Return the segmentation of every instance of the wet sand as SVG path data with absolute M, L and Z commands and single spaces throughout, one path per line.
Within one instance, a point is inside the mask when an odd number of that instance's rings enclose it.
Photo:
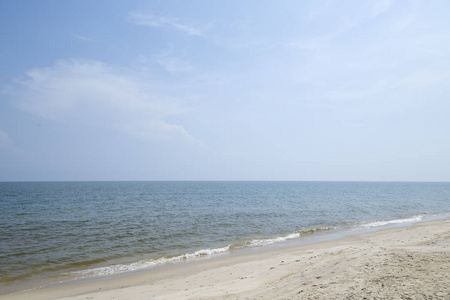
M 184 299 L 450 299 L 450 219 L 417 223 L 408 227 L 386 229 L 375 232 L 348 236 L 342 239 L 314 244 L 219 258 L 188 263 L 173 265 L 158 269 L 145 271 L 120 278 L 69 284 L 68 285 L 31 290 L 0 296 L 0 299 Z

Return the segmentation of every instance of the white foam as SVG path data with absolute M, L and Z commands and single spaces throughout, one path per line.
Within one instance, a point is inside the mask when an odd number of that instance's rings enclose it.
M 170 263 L 174 263 L 202 257 L 206 257 L 211 256 L 215 254 L 223 253 L 229 251 L 231 245 L 227 245 L 229 246 L 218 248 L 208 249 L 204 249 L 191 253 L 183 254 L 178 256 L 166 258 L 162 258 L 151 260 L 143 260 L 127 264 L 119 264 L 103 267 L 94 268 L 85 270 L 72 272 L 66 275 L 73 275 L 74 277 L 81 278 L 110 275 L 117 274 L 125 272 L 134 271 L 165 264 Z
M 278 242 L 282 242 L 288 240 L 300 237 L 300 233 L 294 233 L 281 237 L 265 239 L 261 239 L 253 240 L 250 242 L 250 246 L 263 246 L 273 244 Z
M 365 224 L 361 225 L 365 228 L 367 228 L 383 226 L 391 224 L 395 224 L 408 223 L 417 222 L 422 220 L 423 216 L 419 215 L 411 218 L 402 219 L 398 219 L 386 221 L 379 221 Z
M 126 264 L 119 264 L 103 267 L 94 268 L 80 271 L 76 271 L 64 274 L 77 278 L 84 278 L 102 276 L 118 274 L 126 272 L 139 270 L 165 264 L 174 263 L 196 259 L 209 257 L 218 254 L 227 252 L 231 249 L 245 247 L 256 247 L 269 245 L 293 239 L 298 238 L 304 233 L 306 234 L 322 230 L 328 230 L 331 228 L 318 228 L 292 233 L 284 236 L 264 239 L 257 239 L 248 241 L 241 245 L 237 244 L 230 245 L 218 248 L 203 249 L 190 253 L 188 253 L 173 257 L 163 257 L 158 259 L 148 260 L 143 260 Z

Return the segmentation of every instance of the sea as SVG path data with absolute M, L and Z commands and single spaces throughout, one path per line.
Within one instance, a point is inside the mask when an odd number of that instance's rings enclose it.
M 450 217 L 450 183 L 414 182 L 229 182 L 169 182 L 0 182 L 0 294 L 56 284 L 101 278 L 180 263 L 226 255 L 235 255 L 243 251 L 263 250 L 271 246 L 290 246 L 301 243 L 316 236 L 332 237 L 339 233 L 351 234 L 395 226 L 407 226 L 416 222 Z

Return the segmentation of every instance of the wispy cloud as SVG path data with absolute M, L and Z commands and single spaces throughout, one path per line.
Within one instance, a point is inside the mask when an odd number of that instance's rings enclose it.
M 73 33 L 72 35 L 79 40 L 87 42 L 92 42 L 95 40 L 92 38 L 83 36 Z
M 192 71 L 194 69 L 191 63 L 188 62 L 182 59 L 177 57 L 165 56 L 154 56 L 155 61 L 162 67 L 167 71 L 171 73 L 176 73 Z
M 173 74 L 178 73 L 188 72 L 193 70 L 194 68 L 193 64 L 179 56 L 173 56 L 173 48 L 171 48 L 164 52 L 157 54 L 152 55 L 150 62 L 154 62 L 168 72 Z
M 18 80 L 3 91 L 8 94 L 17 108 L 37 116 L 59 122 L 79 122 L 96 125 L 108 126 L 134 136 L 144 138 L 180 138 L 191 142 L 196 141 L 200 144 L 182 125 L 169 123 L 164 119 L 189 111 L 174 98 L 156 91 L 149 80 L 132 73 L 117 69 L 97 61 L 60 61 L 51 67 L 28 70 L 26 79 Z
M 168 28 L 178 30 L 188 35 L 199 36 L 204 36 L 204 30 L 182 22 L 175 18 L 168 17 L 158 16 L 152 14 L 134 13 L 130 13 L 129 16 L 130 20 L 137 25 L 155 27 Z

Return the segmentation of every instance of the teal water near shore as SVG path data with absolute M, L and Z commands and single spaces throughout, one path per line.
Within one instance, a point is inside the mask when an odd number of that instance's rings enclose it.
M 123 273 L 169 263 L 196 259 L 222 253 L 229 253 L 241 249 L 271 245 L 295 240 L 321 232 L 343 229 L 371 228 L 417 221 L 450 214 L 450 183 L 349 182 L 16 182 L 2 182 L 0 188 L 0 293 L 10 292 L 23 282 L 48 283 Z

